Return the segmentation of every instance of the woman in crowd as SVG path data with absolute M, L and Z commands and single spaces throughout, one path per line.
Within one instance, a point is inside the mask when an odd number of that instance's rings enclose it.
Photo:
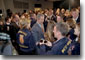
M 66 22 L 66 20 L 72 17 L 71 14 L 71 13 L 68 9 L 65 11 L 64 18 L 64 22 Z
M 22 20 L 20 20 L 20 29 L 17 34 L 17 41 L 19 45 L 20 48 L 19 53 L 21 55 L 30 55 L 35 54 L 35 45 L 36 47 L 35 43 L 32 33 L 30 29 L 30 20 L 24 19 Z
M 58 15 L 57 17 L 56 15 L 56 19 L 57 23 L 63 22 L 64 20 L 63 21 L 63 16 L 62 15 Z
M 57 16 L 60 15 L 60 10 L 61 9 L 57 8 L 56 13 Z
M 76 24 L 76 22 L 71 18 L 69 18 L 66 22 L 69 26 L 70 30 L 68 34 L 67 33 L 68 39 L 69 37 L 72 41 L 73 43 L 76 37 L 75 33 L 74 35 L 74 31 Z
M 52 42 L 54 42 L 55 41 L 53 32 L 53 28 L 55 24 L 55 22 L 53 21 L 49 21 L 47 27 L 47 29 L 45 35 L 45 40 Z

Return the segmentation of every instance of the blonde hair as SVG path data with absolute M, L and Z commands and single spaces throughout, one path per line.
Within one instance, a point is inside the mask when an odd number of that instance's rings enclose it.
M 20 20 L 20 28 L 22 29 L 26 28 L 29 23 L 30 25 L 31 20 L 29 20 L 25 18 L 21 19 Z
M 45 34 L 45 40 L 47 40 L 53 42 L 54 42 L 53 30 L 55 23 L 54 21 L 49 21 L 48 23 L 47 30 Z

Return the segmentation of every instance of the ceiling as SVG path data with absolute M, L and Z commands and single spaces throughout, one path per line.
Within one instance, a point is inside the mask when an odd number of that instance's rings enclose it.
M 50 1 L 62 1 L 60 0 L 47 0 Z

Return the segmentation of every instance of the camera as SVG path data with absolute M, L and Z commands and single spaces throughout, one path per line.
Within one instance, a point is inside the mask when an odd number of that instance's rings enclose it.
M 41 39 L 40 42 L 42 43 L 44 43 L 42 42 L 47 43 L 47 41 L 43 39 Z

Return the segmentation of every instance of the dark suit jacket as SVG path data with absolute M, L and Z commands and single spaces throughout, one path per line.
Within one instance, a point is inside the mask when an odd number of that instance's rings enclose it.
M 41 28 L 38 24 L 37 22 L 32 28 L 33 35 L 36 42 L 41 41 L 39 40 L 44 38 L 44 33 L 43 33 Z
M 36 22 L 36 20 L 32 18 L 31 19 L 31 29 Z
M 80 16 L 78 16 L 78 20 L 77 18 L 76 23 L 80 23 Z

